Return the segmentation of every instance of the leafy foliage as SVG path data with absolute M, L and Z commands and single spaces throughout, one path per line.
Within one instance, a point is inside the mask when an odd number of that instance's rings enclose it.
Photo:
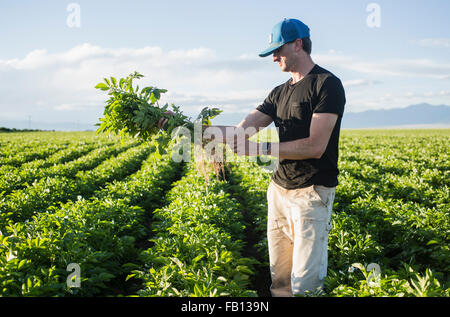
M 140 278 L 143 282 L 143 288 L 137 292 L 140 296 L 255 296 L 255 291 L 248 290 L 249 276 L 253 274 L 252 266 L 256 260 L 243 257 L 241 253 L 243 247 L 241 239 L 244 226 L 239 203 L 230 197 L 227 191 L 228 183 L 218 180 L 210 173 L 209 186 L 206 186 L 202 178 L 191 164 L 187 175 L 177 182 L 167 196 L 169 203 L 165 208 L 155 210 L 155 221 L 153 225 L 154 229 L 157 233 L 153 239 L 154 245 L 140 254 L 147 266 L 139 270 L 134 270 L 130 277 Z
M 340 153 L 340 173 L 332 219 L 333 227 L 329 235 L 329 258 L 328 275 L 324 281 L 328 296 L 450 296 L 449 264 L 450 254 L 449 248 L 450 206 L 448 145 L 449 141 L 448 130 L 434 131 L 344 131 L 341 136 Z M 253 225 L 260 232 L 259 249 L 262 258 L 268 258 L 266 239 L 267 204 L 264 198 L 271 176 L 262 169 L 258 163 L 243 160 L 231 166 L 234 174 L 240 178 L 240 197 L 247 202 L 252 213 Z M 366 269 L 370 263 L 378 263 L 382 270 L 376 283 L 367 278 L 371 275 Z
M 155 150 L 160 146 L 158 133 L 146 143 L 124 135 L 121 143 L 117 137 L 80 133 L 74 134 L 39 132 L 35 133 L 11 133 L 0 135 L 0 174 L 5 181 L 0 181 L 0 296 L 103 296 L 128 295 L 157 296 L 256 296 L 252 276 L 262 268 L 268 269 L 268 263 L 258 264 L 268 259 L 266 234 L 267 212 L 266 191 L 272 175 L 261 167 L 263 162 L 249 162 L 240 158 L 228 166 L 229 180 L 220 180 L 210 175 L 206 184 L 193 165 L 171 161 L 172 142 L 167 145 L 168 153 L 162 155 Z M 450 296 L 449 266 L 450 190 L 448 146 L 450 139 L 448 130 L 430 131 L 344 131 L 341 138 L 339 183 L 333 208 L 333 226 L 329 238 L 329 270 L 325 280 L 326 296 Z M 79 263 L 81 267 L 81 288 L 67 288 L 68 263 Z M 253 228 L 252 244 L 245 246 L 244 241 L 248 242 L 246 226 Z M 381 268 L 377 275 L 370 267 L 373 262 Z M 253 257 L 244 254 L 244 248 L 255 250 Z
M 160 119 L 165 117 L 169 122 L 165 125 L 164 129 L 169 137 L 173 130 L 177 128 L 184 127 L 194 132 L 194 122 L 182 113 L 179 107 L 172 104 L 172 109 L 173 115 L 165 114 L 168 110 L 168 103 L 160 107 L 158 101 L 163 93 L 167 93 L 167 90 L 151 86 L 145 87 L 139 90 L 139 86 L 133 87 L 133 80 L 138 79 L 142 79 L 143 75 L 136 71 L 125 78 L 117 80 L 114 77 L 104 78 L 104 82 L 99 83 L 94 87 L 103 91 L 107 91 L 110 98 L 107 100 L 104 112 L 104 118 L 100 118 L 101 122 L 97 131 L 99 132 L 115 133 L 121 135 L 126 134 L 146 140 L 160 132 L 160 129 L 157 124 Z M 222 112 L 216 108 L 211 109 L 206 107 L 200 113 L 196 120 L 205 125 L 210 125 L 210 120 Z

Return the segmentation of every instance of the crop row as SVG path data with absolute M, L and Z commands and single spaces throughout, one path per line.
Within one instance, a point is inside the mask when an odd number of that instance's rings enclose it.
M 4 154 L 4 156 L 0 158 L 0 165 L 9 165 L 15 167 L 20 167 L 22 164 L 32 160 L 41 159 L 45 158 L 57 152 L 66 148 L 69 144 L 68 142 L 61 144 L 50 144 L 46 146 L 42 146 L 34 147 L 28 146 L 19 148 L 17 153 L 15 152 Z
M 106 160 L 102 153 L 104 150 L 95 151 L 80 161 L 74 161 L 60 166 L 62 175 L 46 176 L 26 186 L 24 189 L 16 190 L 0 199 L 0 230 L 2 230 L 6 224 L 25 220 L 30 218 L 34 214 L 49 207 L 80 196 L 84 197 L 88 196 L 106 182 L 116 179 L 120 179 L 124 177 L 138 169 L 143 158 L 148 154 L 149 148 L 144 144 L 132 148 L 122 153 L 120 152 L 130 147 L 131 145 L 115 148 L 110 154 L 120 153 L 116 158 L 113 156 Z M 77 164 L 84 161 L 87 165 L 94 166 L 100 164 L 93 169 L 77 171 Z
M 232 196 L 237 198 L 242 206 L 242 210 L 246 223 L 247 228 L 246 235 L 246 253 L 258 260 L 258 264 L 255 269 L 255 273 L 252 277 L 252 285 L 257 289 L 259 296 L 270 296 L 269 287 L 271 283 L 270 279 L 269 262 L 267 243 L 267 189 L 272 175 L 268 170 L 259 166 L 256 162 L 252 162 L 247 159 L 238 158 L 235 162 L 229 165 L 229 171 L 228 180 L 231 185 Z
M 65 170 L 69 168 L 76 169 L 77 164 L 81 168 L 89 168 L 90 164 L 84 165 L 85 161 L 89 161 L 91 155 L 89 155 L 85 158 L 82 156 L 95 149 L 98 153 L 101 149 L 110 150 L 112 144 L 99 145 L 94 143 L 87 144 L 75 142 L 65 149 L 61 150 L 54 154 L 44 159 L 34 160 L 23 164 L 19 167 L 15 167 L 10 165 L 5 165 L 0 168 L 0 175 L 2 176 L 0 180 L 0 192 L 8 193 L 16 189 L 26 186 L 27 183 L 31 183 L 35 180 L 43 177 L 57 175 L 55 174 L 63 175 Z
M 18 167 L 24 163 L 38 159 L 44 159 L 51 155 L 76 143 L 81 146 L 94 143 L 101 144 L 107 142 L 111 142 L 111 138 L 98 137 L 90 133 L 78 133 L 75 140 L 73 133 L 63 133 L 42 132 L 38 133 L 14 133 L 0 134 L 0 140 L 1 144 L 0 151 L 0 165 L 10 165 Z
M 248 289 L 249 285 L 249 277 L 254 273 L 252 269 L 256 261 L 242 256 L 244 223 L 240 204 L 228 194 L 230 184 L 225 181 L 217 179 L 212 173 L 208 175 L 209 179 L 206 183 L 204 178 L 194 167 L 195 163 L 189 163 L 186 176 L 177 182 L 167 196 L 168 205 L 155 211 L 152 227 L 156 234 L 151 241 L 155 244 L 141 253 L 141 259 L 147 265 L 134 271 L 129 277 L 140 280 L 143 286 L 137 293 L 141 296 L 255 296 L 257 292 Z
M 339 178 L 340 182 L 336 196 L 332 220 L 333 224 L 329 239 L 329 265 L 328 276 L 325 281 L 327 296 L 448 296 L 447 276 L 449 255 L 448 246 L 448 209 L 430 208 L 415 202 L 405 200 L 400 192 L 396 192 L 396 187 L 392 188 L 391 194 L 387 198 L 382 191 L 377 192 L 375 185 L 371 191 L 371 184 L 349 176 L 348 170 L 344 168 Z M 245 206 L 254 227 L 252 234 L 255 248 L 260 251 L 255 255 L 259 259 L 267 259 L 266 220 L 267 210 L 266 195 L 267 187 L 271 177 L 256 163 L 242 161 L 232 165 L 230 180 L 235 187 L 234 192 Z M 382 269 L 375 282 L 371 279 L 374 275 L 365 269 L 369 263 L 376 263 Z M 256 281 L 267 278 L 267 268 L 260 266 L 260 272 Z
M 179 171 L 179 164 L 173 164 L 168 158 L 155 155 L 155 143 L 142 145 L 151 153 L 142 165 L 140 170 L 121 181 L 114 180 L 98 191 L 89 199 L 79 198 L 35 215 L 31 221 L 12 224 L 6 227 L 4 235 L 0 235 L 0 290 L 4 296 L 92 296 L 121 294 L 126 288 L 125 277 L 136 265 L 138 253 L 135 242 L 149 233 L 145 225 L 150 211 L 160 205 L 167 190 Z M 72 262 L 81 269 L 81 288 L 69 288 L 66 279 L 69 273 L 65 270 Z
M 266 190 L 272 176 L 257 163 L 239 159 L 229 165 L 225 181 L 210 174 L 207 182 L 192 162 L 186 165 L 172 161 L 169 152 L 161 157 L 152 144 L 101 147 L 82 157 L 81 151 L 89 152 L 89 142 L 76 153 L 67 148 L 67 156 L 54 157 L 55 163 L 23 174 L 36 181 L 0 197 L 0 295 L 78 296 L 119 295 L 160 296 L 251 296 L 267 294 L 270 281 L 266 235 L 267 215 Z M 325 283 L 327 296 L 449 296 L 449 203 L 448 178 L 449 172 L 446 137 L 398 135 L 348 132 L 342 135 L 340 157 L 340 172 L 329 240 L 329 268 Z M 81 287 L 68 289 L 66 267 L 75 262 L 81 269 Z M 373 274 L 368 267 L 370 263 L 380 265 L 380 274 Z M 23 168 L 42 163 L 22 163 Z M 410 147 L 414 141 L 421 147 Z
M 357 132 L 347 131 L 341 139 L 339 185 L 337 189 L 329 248 L 330 268 L 326 283 L 331 296 L 448 296 L 449 248 L 448 228 L 450 224 L 448 179 L 449 171 L 447 150 L 449 137 L 432 132 L 404 134 L 390 131 Z M 371 263 L 378 264 L 381 271 L 375 280 L 366 267 Z

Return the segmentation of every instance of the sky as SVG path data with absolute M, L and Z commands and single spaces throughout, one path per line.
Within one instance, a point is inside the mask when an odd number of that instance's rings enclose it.
M 308 25 L 311 31 L 313 61 L 336 75 L 343 82 L 347 100 L 345 112 L 357 112 L 376 109 L 400 108 L 419 103 L 428 103 L 433 105 L 450 104 L 450 0 L 381 0 L 377 1 L 349 0 L 292 1 L 240 0 L 141 1 L 87 0 L 70 1 L 58 0 L 0 0 L 0 37 L 2 41 L 0 52 L 0 122 L 21 120 L 51 122 L 78 122 L 84 124 L 94 124 L 102 116 L 107 95 L 93 87 L 106 77 L 120 78 L 137 71 L 146 76 L 138 82 L 140 87 L 155 86 L 169 90 L 161 100 L 162 104 L 173 103 L 189 116 L 196 116 L 203 107 L 219 107 L 227 114 L 240 114 L 244 116 L 260 104 L 273 88 L 289 79 L 290 74 L 281 72 L 277 63 L 272 62 L 272 57 L 261 58 L 257 55 L 268 46 L 269 36 L 274 25 L 285 18 L 296 18 Z

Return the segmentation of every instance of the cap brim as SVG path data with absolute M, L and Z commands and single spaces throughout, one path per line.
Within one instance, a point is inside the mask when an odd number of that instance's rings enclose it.
M 270 55 L 276 50 L 285 44 L 282 43 L 280 43 L 273 45 L 273 44 L 268 48 L 259 54 L 260 57 L 266 57 Z

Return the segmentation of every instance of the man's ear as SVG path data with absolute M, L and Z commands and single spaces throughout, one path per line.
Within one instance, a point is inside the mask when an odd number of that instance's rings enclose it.
M 297 39 L 295 41 L 295 51 L 298 52 L 302 51 L 303 49 L 303 42 L 301 38 Z

